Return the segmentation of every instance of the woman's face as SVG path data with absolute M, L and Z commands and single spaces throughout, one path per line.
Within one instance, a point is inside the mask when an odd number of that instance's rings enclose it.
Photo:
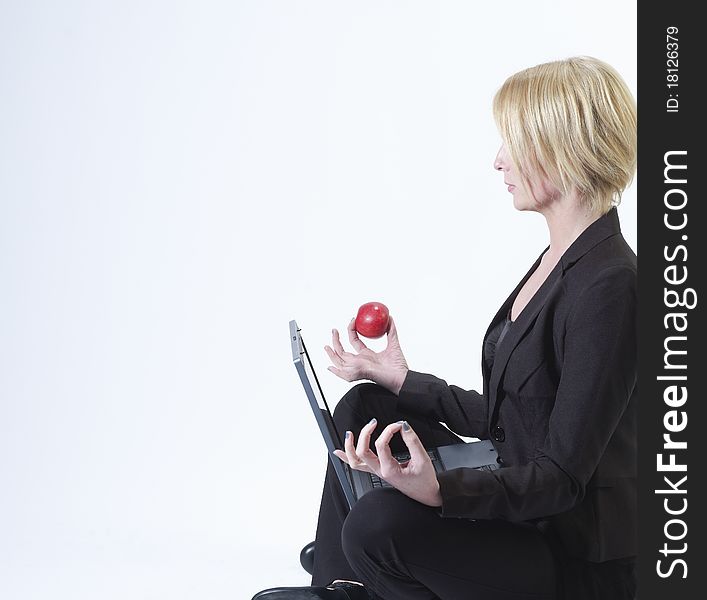
M 513 196 L 514 207 L 518 210 L 528 210 L 540 212 L 554 200 L 560 196 L 560 192 L 550 182 L 544 174 L 536 173 L 531 173 L 529 179 L 530 189 L 527 188 L 516 166 L 513 162 L 504 144 L 500 148 L 494 162 L 494 168 L 504 173 L 504 183 L 508 186 L 508 190 Z

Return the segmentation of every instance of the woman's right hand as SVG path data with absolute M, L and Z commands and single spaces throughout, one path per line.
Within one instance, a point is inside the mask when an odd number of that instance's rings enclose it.
M 342 379 L 350 382 L 362 379 L 368 379 L 385 387 L 397 395 L 401 388 L 408 371 L 408 367 L 400 346 L 394 321 L 391 315 L 387 332 L 387 347 L 380 352 L 375 352 L 367 347 L 360 339 L 355 329 L 355 317 L 351 320 L 347 328 L 350 343 L 357 353 L 352 353 L 345 351 L 341 343 L 338 330 L 332 329 L 332 347 L 325 345 L 325 350 L 333 364 L 327 369 Z

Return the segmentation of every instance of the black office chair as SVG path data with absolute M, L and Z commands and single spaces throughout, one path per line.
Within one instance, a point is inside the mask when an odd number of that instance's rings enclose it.
M 304 546 L 300 553 L 300 562 L 305 571 L 311 575 L 313 572 L 314 555 L 315 547 L 315 543 L 314 541 Z

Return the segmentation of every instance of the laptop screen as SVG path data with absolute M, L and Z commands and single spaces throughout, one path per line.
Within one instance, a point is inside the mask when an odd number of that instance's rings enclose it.
M 323 423 L 326 429 L 322 434 L 328 434 L 336 444 L 330 451 L 331 452 L 336 448 L 343 449 L 343 441 L 334 423 L 332 415 L 324 394 L 301 335 L 301 331 L 297 326 L 295 321 L 290 321 L 290 335 L 292 343 L 293 358 L 313 410 L 321 428 Z M 319 422 L 321 417 L 324 423 Z
M 343 449 L 342 439 L 334 423 L 333 417 L 324 396 L 318 377 L 317 377 L 296 321 L 293 320 L 289 323 L 293 360 L 328 451 L 330 460 L 350 507 L 356 501 L 349 472 L 345 464 L 333 453 L 335 449 Z

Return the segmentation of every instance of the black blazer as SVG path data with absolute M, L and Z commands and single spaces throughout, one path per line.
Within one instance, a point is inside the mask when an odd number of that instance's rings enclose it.
M 636 256 L 622 236 L 615 207 L 590 225 L 567 250 L 552 272 L 511 326 L 497 351 L 490 371 L 482 358 L 483 394 L 462 389 L 431 375 L 409 371 L 397 399 L 401 410 L 416 412 L 443 422 L 458 434 L 492 440 L 505 467 L 489 473 L 462 467 L 439 475 L 443 516 L 533 522 L 558 537 L 567 555 L 596 562 L 636 555 L 636 420 L 637 398 Z M 540 263 L 540 257 L 497 312 L 485 335 L 506 316 L 519 290 Z

